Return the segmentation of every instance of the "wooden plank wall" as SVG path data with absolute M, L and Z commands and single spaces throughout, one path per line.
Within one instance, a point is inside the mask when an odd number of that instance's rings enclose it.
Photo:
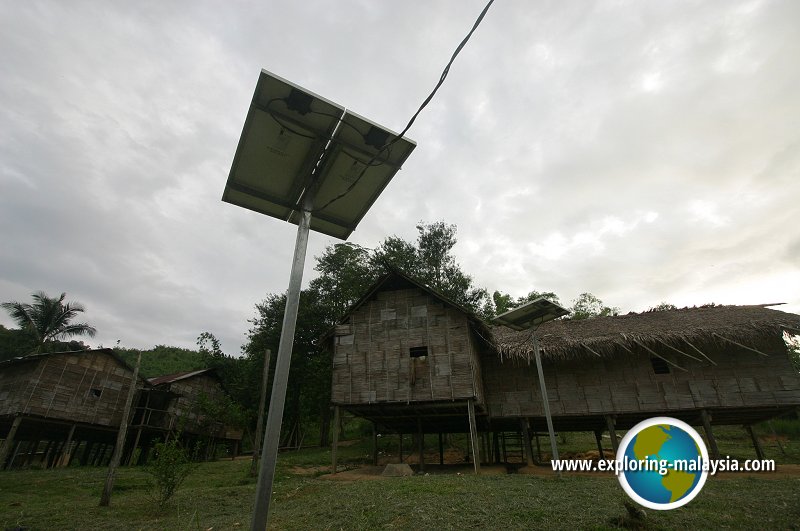
M 415 288 L 381 292 L 372 300 L 364 304 L 351 315 L 349 325 L 337 327 L 337 334 L 334 340 L 332 402 L 339 404 L 364 404 L 368 403 L 455 400 L 477 397 L 480 402 L 479 361 L 466 315 L 458 310 L 443 304 L 420 289 Z M 425 361 L 410 358 L 410 348 L 427 346 L 428 355 Z
M 672 368 L 669 374 L 655 374 L 648 355 L 624 355 L 603 360 L 595 357 L 557 363 L 545 362 L 544 369 L 550 406 L 553 415 L 589 415 L 724 407 L 765 406 L 800 404 L 800 376 L 794 374 L 785 351 L 769 351 L 769 358 L 744 350 L 728 351 L 711 356 L 719 365 L 700 362 L 666 353 L 660 353 L 689 371 Z M 484 354 L 482 358 L 487 407 L 491 416 L 543 416 L 536 364 L 509 360 L 502 362 L 494 354 Z
M 58 354 L 42 358 L 37 362 L 23 363 L 4 369 L 0 374 L 0 397 L 7 397 L 0 400 L 2 414 L 20 413 L 30 415 L 110 426 L 119 426 L 126 395 L 132 380 L 132 373 L 111 356 L 98 351 L 72 354 Z

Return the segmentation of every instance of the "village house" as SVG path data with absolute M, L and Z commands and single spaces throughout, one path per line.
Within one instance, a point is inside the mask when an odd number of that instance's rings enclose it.
M 84 465 L 104 465 L 110 460 L 119 428 L 123 422 L 123 409 L 130 386 L 134 384 L 132 368 L 109 348 L 81 351 L 30 355 L 0 362 L 0 469 L 31 466 L 54 467 L 77 463 Z M 219 423 L 215 419 L 206 421 L 195 406 L 201 395 L 208 401 L 216 401 L 224 391 L 213 371 L 201 370 L 147 380 L 140 377 L 136 383 L 136 395 L 122 463 L 130 463 L 135 452 L 143 462 L 154 441 L 178 434 L 188 442 L 202 441 L 205 446 L 213 448 L 222 443 L 230 445 L 234 453 L 242 436 L 241 432 Z
M 742 424 L 751 432 L 753 423 L 785 414 L 795 414 L 800 404 L 800 375 L 792 366 L 782 334 L 786 330 L 800 332 L 800 316 L 757 305 L 745 306 L 710 306 L 579 320 L 562 319 L 544 323 L 535 330 L 541 348 L 546 389 L 554 426 L 557 431 L 594 431 L 602 455 L 601 434 L 607 431 L 616 450 L 616 429 L 626 429 L 652 416 L 670 416 L 703 428 L 712 454 L 717 453 L 712 425 Z M 373 422 L 377 431 L 399 433 L 472 433 L 473 447 L 484 449 L 472 458 L 476 464 L 498 454 L 498 434 L 517 433 L 529 462 L 533 462 L 532 434 L 547 430 L 533 351 L 532 330 L 517 332 L 505 327 L 489 325 L 446 297 L 395 270 L 382 277 L 350 309 L 326 340 L 333 354 L 332 397 L 336 417 L 342 409 Z

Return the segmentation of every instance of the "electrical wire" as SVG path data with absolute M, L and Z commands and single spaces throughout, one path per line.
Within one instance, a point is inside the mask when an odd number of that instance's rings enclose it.
M 392 140 L 383 146 L 371 159 L 365 166 L 356 179 L 342 192 L 321 206 L 313 210 L 319 211 L 324 209 L 349 194 L 361 180 L 365 174 L 367 170 L 380 155 L 401 139 L 414 123 L 416 119 L 423 109 L 428 105 L 444 82 L 454 61 L 469 40 L 480 24 L 494 1 L 495 0 L 489 0 L 473 25 L 471 29 L 455 50 L 441 74 L 438 82 L 430 93 L 410 119 L 404 129 Z

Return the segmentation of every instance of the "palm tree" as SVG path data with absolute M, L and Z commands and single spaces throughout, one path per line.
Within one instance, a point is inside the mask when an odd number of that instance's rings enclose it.
M 31 304 L 13 301 L 0 304 L 5 309 L 20 328 L 30 335 L 35 345 L 36 352 L 42 352 L 44 345 L 49 342 L 61 341 L 73 336 L 83 336 L 94 337 L 97 329 L 85 323 L 71 323 L 72 319 L 86 310 L 80 303 L 72 302 L 64 302 L 67 293 L 63 293 L 57 298 L 51 298 L 41 290 L 32 294 L 33 303 Z

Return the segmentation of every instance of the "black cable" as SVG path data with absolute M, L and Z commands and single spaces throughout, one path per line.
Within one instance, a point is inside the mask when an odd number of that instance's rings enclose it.
M 401 139 L 405 133 L 409 130 L 422 110 L 428 105 L 444 82 L 455 59 L 469 40 L 480 24 L 494 1 L 495 0 L 489 0 L 477 19 L 469 32 L 457 47 L 443 71 L 438 82 L 432 91 L 411 118 L 403 130 L 391 141 L 383 146 L 371 159 L 353 182 L 344 191 L 321 206 L 314 209 L 318 211 L 326 208 L 335 202 L 341 199 L 351 192 L 363 177 L 366 171 L 379 156 L 386 150 Z

